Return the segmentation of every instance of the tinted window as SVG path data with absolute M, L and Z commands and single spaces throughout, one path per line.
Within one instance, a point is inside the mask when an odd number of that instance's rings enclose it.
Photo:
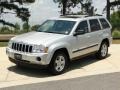
M 78 30 L 85 30 L 85 32 L 88 32 L 88 26 L 87 21 L 84 21 L 80 22 L 80 23 L 77 28 L 76 33 L 77 31 Z
M 101 30 L 100 24 L 99 23 L 97 19 L 92 19 L 94 20 L 90 20 L 90 24 L 91 32 Z
M 74 26 L 74 24 L 77 22 L 73 21 L 59 20 L 48 20 L 46 21 L 41 25 L 37 31 L 40 32 L 52 33 L 63 34 L 69 34 Z
M 106 20 L 104 19 L 100 19 L 100 21 L 102 25 L 103 29 L 110 28 L 110 27 Z

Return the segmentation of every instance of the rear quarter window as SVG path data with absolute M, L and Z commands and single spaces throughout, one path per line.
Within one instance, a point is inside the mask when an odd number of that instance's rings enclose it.
M 101 24 L 103 28 L 103 29 L 110 28 L 110 26 L 107 21 L 103 18 L 101 19 L 100 20 Z

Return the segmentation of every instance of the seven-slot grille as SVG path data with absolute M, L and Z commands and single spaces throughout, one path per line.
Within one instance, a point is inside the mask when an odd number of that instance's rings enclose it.
M 14 43 L 16 42 L 12 43 L 12 49 L 17 50 L 15 51 L 26 52 L 31 53 L 32 51 L 33 46 L 32 45 L 28 45 L 23 43 Z

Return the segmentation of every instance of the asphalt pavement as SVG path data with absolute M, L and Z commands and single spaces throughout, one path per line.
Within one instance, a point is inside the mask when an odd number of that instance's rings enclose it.
M 120 90 L 120 72 L 116 73 L 105 74 L 99 75 L 95 75 L 83 77 L 73 79 L 63 80 L 53 81 L 41 83 L 30 84 L 26 85 L 15 86 L 3 89 L 0 89 L 1 90 Z

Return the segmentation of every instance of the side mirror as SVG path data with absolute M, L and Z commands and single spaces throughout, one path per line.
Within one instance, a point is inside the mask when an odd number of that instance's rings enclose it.
M 85 30 L 77 30 L 77 32 L 74 32 L 73 36 L 82 35 L 80 34 L 85 34 Z

